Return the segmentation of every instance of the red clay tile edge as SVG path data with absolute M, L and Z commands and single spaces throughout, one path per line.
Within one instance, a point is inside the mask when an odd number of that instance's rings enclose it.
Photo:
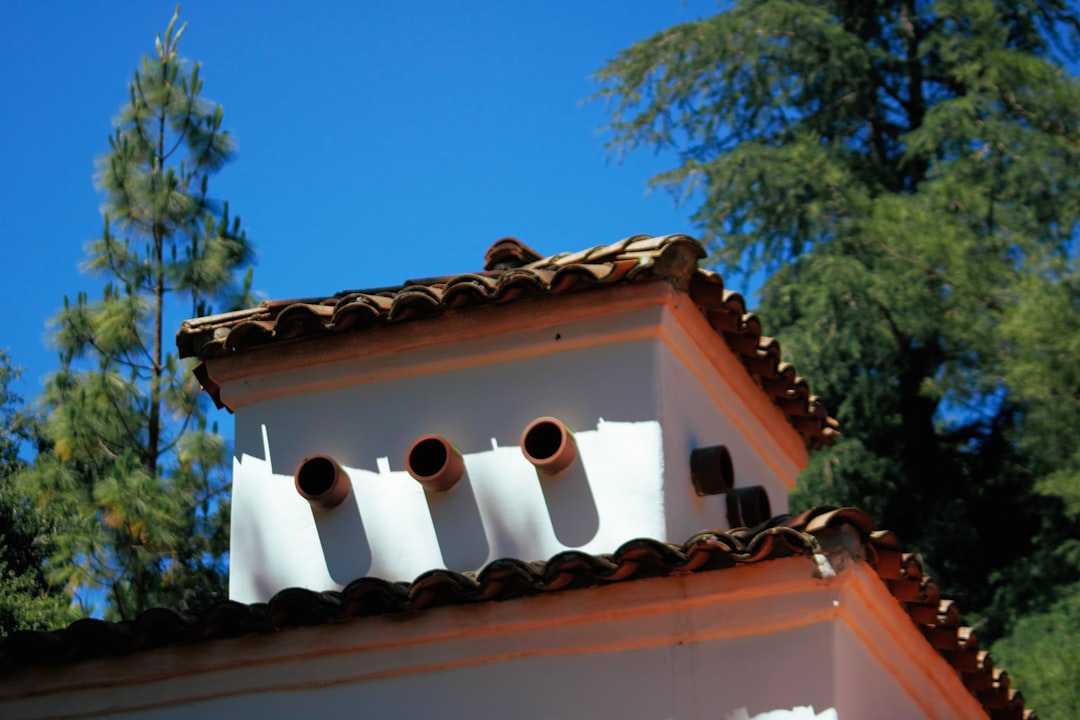
M 241 353 L 271 344 L 301 341 L 334 334 L 359 332 L 382 325 L 429 318 L 446 312 L 506 303 L 534 297 L 578 292 L 625 283 L 663 281 L 688 294 L 715 332 L 739 358 L 754 381 L 781 410 L 811 450 L 834 444 L 839 426 L 791 364 L 782 362 L 779 342 L 762 334 L 759 318 L 747 311 L 743 296 L 725 289 L 721 276 L 698 266 L 707 253 L 699 242 L 688 235 L 648 236 L 639 234 L 609 245 L 541 258 L 538 253 L 511 237 L 498 240 L 486 253 L 485 271 L 409 281 L 396 287 L 338 293 L 328 297 L 262 302 L 259 307 L 184 321 L 176 337 L 180 355 L 200 361 L 193 371 L 205 390 L 221 408 L 220 388 L 210 378 L 204 361 L 223 355 Z
M 645 578 L 711 571 L 798 555 L 810 557 L 838 549 L 837 528 L 853 528 L 867 561 L 933 648 L 955 671 L 992 720 L 1035 718 L 1003 670 L 994 668 L 992 656 L 980 648 L 975 631 L 962 625 L 954 602 L 940 598 L 935 582 L 924 574 L 920 558 L 904 551 L 893 532 L 876 530 L 872 518 L 860 509 L 822 506 L 795 516 L 777 516 L 756 527 L 698 533 L 679 546 L 647 538 L 628 541 L 611 554 L 593 555 L 577 551 L 564 551 L 545 561 L 531 562 L 510 558 L 495 560 L 474 574 L 441 569 L 427 571 L 410 583 L 368 578 L 356 579 L 340 591 L 317 592 L 301 588 L 282 589 L 268 603 L 244 604 L 224 600 L 194 614 L 153 608 L 132 621 L 115 623 L 85 618 L 57 631 L 18 631 L 0 639 L 0 673 L 41 666 L 51 666 L 225 638 L 445 606 L 512 600 L 521 597 L 593 587 Z

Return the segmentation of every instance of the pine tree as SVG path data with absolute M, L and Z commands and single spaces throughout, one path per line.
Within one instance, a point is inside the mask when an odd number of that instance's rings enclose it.
M 25 447 L 29 449 L 40 440 L 40 420 L 24 407 L 22 398 L 11 389 L 11 383 L 19 377 L 19 370 L 12 366 L 7 350 L 0 350 L 0 636 L 21 629 L 49 629 L 75 617 L 70 607 L 70 598 L 58 587 L 49 582 L 46 572 L 46 562 L 53 545 L 54 522 L 47 516 L 48 509 L 38 510 L 20 490 L 16 475 L 26 467 L 19 451 Z
M 104 595 L 108 617 L 128 619 L 154 605 L 182 608 L 203 604 L 225 593 L 224 555 L 227 551 L 228 479 L 225 442 L 207 422 L 203 401 L 189 367 L 165 348 L 181 318 L 210 312 L 212 302 L 233 306 L 248 301 L 251 270 L 239 288 L 236 274 L 251 261 L 252 250 L 238 219 L 208 195 L 208 180 L 232 158 L 235 141 L 222 127 L 223 109 L 201 98 L 200 65 L 189 66 L 176 51 L 186 25 L 177 28 L 179 8 L 164 33 L 157 36 L 154 55 L 144 57 L 129 86 L 129 98 L 116 120 L 108 151 L 97 160 L 96 185 L 105 194 L 103 235 L 87 245 L 86 271 L 105 281 L 101 299 L 92 302 L 85 292 L 69 301 L 53 322 L 62 368 L 49 379 L 43 401 L 49 415 L 46 430 L 53 449 L 39 457 L 27 481 L 41 502 L 65 509 L 67 522 L 51 560 L 51 570 L 87 604 Z
M 1080 484 L 1073 429 L 1080 410 L 1075 358 L 1080 198 L 1080 86 L 1062 64 L 1076 46 L 1080 15 L 1064 0 L 831 1 L 765 0 L 741 2 L 712 18 L 670 28 L 630 47 L 597 73 L 612 111 L 612 147 L 618 154 L 639 147 L 676 151 L 680 164 L 652 181 L 698 207 L 693 218 L 726 275 L 767 273 L 759 308 L 770 329 L 841 422 L 843 437 L 832 451 L 815 454 L 792 501 L 795 506 L 824 502 L 862 506 L 927 557 L 947 589 L 981 622 L 981 635 L 992 639 L 1024 613 L 1045 608 L 1078 577 L 1080 524 L 1063 500 Z

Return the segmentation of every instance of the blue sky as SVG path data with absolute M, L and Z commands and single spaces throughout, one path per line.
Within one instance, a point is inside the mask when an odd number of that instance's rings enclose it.
M 409 278 L 480 269 L 484 250 L 497 238 L 514 235 L 544 253 L 581 249 L 638 233 L 692 232 L 687 208 L 676 208 L 667 194 L 647 194 L 647 178 L 671 166 L 674 159 L 642 152 L 619 164 L 608 161 L 601 129 L 607 116 L 603 103 L 583 101 L 597 89 L 590 76 L 622 48 L 673 24 L 709 15 L 717 8 L 710 0 L 615 0 L 528 2 L 366 2 L 220 2 L 188 0 L 180 17 L 189 24 L 180 46 L 182 56 L 201 62 L 205 96 L 225 106 L 225 124 L 239 140 L 239 156 L 212 181 L 211 192 L 240 215 L 258 251 L 254 286 L 266 297 L 300 297 L 395 284 Z M 104 3 L 6 0 L 0 4 L 0 65 L 6 69 L 0 123 L 0 241 L 5 269 L 0 298 L 6 310 L 0 344 L 25 371 L 18 389 L 28 400 L 36 396 L 57 358 L 47 345 L 47 324 L 67 296 L 86 289 L 95 297 L 99 284 L 79 273 L 84 244 L 101 232 L 100 197 L 92 185 L 94 159 L 106 149 L 112 119 L 127 97 L 127 85 L 142 55 L 152 51 L 154 34 L 166 26 L 176 4 L 154 0 Z

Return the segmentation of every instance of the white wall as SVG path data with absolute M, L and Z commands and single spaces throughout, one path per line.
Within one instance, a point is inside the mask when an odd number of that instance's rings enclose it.
M 747 708 L 752 715 L 804 705 L 825 709 L 831 704 L 832 669 L 827 659 L 829 627 L 815 626 L 780 634 L 614 652 L 513 658 L 494 663 L 383 678 L 368 682 L 343 684 L 309 691 L 264 692 L 165 709 L 142 717 L 167 720 L 252 717 L 279 718 L 352 715 L 372 720 L 471 720 L 475 718 L 514 718 L 520 720 L 615 718 L 622 720 L 721 720 L 740 708 Z M 878 718 L 874 714 L 850 718 Z
M 834 652 L 837 685 L 835 697 L 840 719 L 855 718 L 874 718 L 878 720 L 904 720 L 926 717 L 905 690 L 898 684 L 897 679 L 883 668 L 881 663 L 847 625 L 837 623 L 835 627 Z M 909 674 L 908 681 L 915 678 Z
M 692 449 L 724 444 L 730 453 L 735 475 L 735 487 L 763 486 L 768 493 L 773 516 L 788 512 L 787 484 L 752 444 L 746 434 L 714 401 L 711 393 L 723 393 L 730 405 L 743 415 L 743 423 L 751 425 L 757 422 L 721 378 L 713 377 L 713 388 L 707 388 L 675 355 L 666 343 L 657 347 L 661 381 L 661 422 L 663 426 L 668 536 L 685 540 L 694 533 L 707 528 L 727 529 L 726 506 L 723 495 L 699 497 L 691 487 L 690 456 Z
M 236 412 L 230 595 L 241 602 L 264 601 L 286 586 L 333 589 L 365 575 L 407 581 L 432 568 L 475 570 L 500 556 L 540 561 L 571 547 L 593 553 L 613 552 L 625 541 L 642 536 L 680 543 L 701 530 L 728 528 L 724 496 L 698 497 L 690 483 L 690 450 L 720 443 L 730 448 L 738 486 L 764 485 L 776 514 L 787 510 L 786 485 L 775 468 L 797 471 L 789 458 L 772 458 L 770 430 L 746 406 L 697 348 L 693 373 L 674 352 L 669 328 L 675 321 L 666 306 L 651 306 L 600 318 L 441 345 L 428 345 L 403 356 L 366 356 L 319 365 L 317 355 L 293 370 L 235 380 L 222 392 L 264 399 L 240 404 Z M 413 440 L 428 433 L 441 434 L 465 456 L 466 476 L 447 493 L 427 493 L 405 472 L 404 457 Z M 557 417 L 573 430 L 582 458 L 558 477 L 542 477 L 523 457 L 518 443 L 525 426 L 541 415 Z M 313 509 L 294 490 L 292 476 L 300 461 L 317 453 L 332 456 L 352 478 L 353 492 L 340 507 L 327 511 Z M 437 371 L 440 353 L 454 357 L 458 369 Z M 335 388 L 318 390 L 320 373 L 334 378 Z M 423 371 L 386 375 L 394 364 Z M 737 364 L 734 382 L 753 382 Z
M 282 588 L 297 585 L 317 589 L 336 588 L 364 575 L 407 581 L 436 566 L 472 571 L 501 556 L 542 560 L 570 547 L 596 553 L 611 551 L 633 537 L 664 537 L 661 437 L 657 416 L 655 340 L 644 340 L 420 377 L 396 380 L 269 400 L 238 409 L 234 471 L 230 596 L 242 602 L 263 601 Z M 427 493 L 403 470 L 407 446 L 426 433 L 442 434 L 466 456 L 466 477 L 448 493 Z M 582 460 L 557 477 L 542 479 L 524 458 L 518 444 L 521 432 L 534 418 L 549 415 L 563 420 L 574 433 Z M 327 453 L 344 466 L 352 480 L 353 492 L 340 507 L 327 511 L 314 510 L 294 491 L 292 473 L 304 457 Z
M 562 718 L 605 717 L 643 720 L 724 718 L 744 707 L 751 715 L 809 705 L 823 711 L 833 704 L 832 621 L 819 611 L 836 593 L 807 578 L 808 559 L 791 558 L 762 566 L 639 581 L 515 600 L 366 618 L 340 623 L 151 651 L 138 656 L 104 659 L 67 668 L 46 668 L 35 681 L 8 686 L 0 678 L 0 717 L 53 717 L 90 712 L 95 717 L 187 718 L 361 716 L 367 718 Z M 42 695 L 42 688 L 63 689 Z
M 718 571 L 676 575 L 518 599 L 363 618 L 337 623 L 165 648 L 131 655 L 42 668 L 0 677 L 0 717 L 280 718 L 346 714 L 374 718 L 558 718 L 611 717 L 645 720 L 747 717 L 791 720 L 789 709 L 811 707 L 818 716 L 834 708 L 839 720 L 900 720 L 986 718 L 951 668 L 936 655 L 871 571 L 851 556 L 832 558 L 838 574 L 828 580 L 815 576 L 810 558 L 796 556 Z

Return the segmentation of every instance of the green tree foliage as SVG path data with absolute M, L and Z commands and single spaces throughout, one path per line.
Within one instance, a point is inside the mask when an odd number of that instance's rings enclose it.
M 1076 10 L 1063 0 L 820 1 L 762 0 L 740 2 L 715 17 L 667 29 L 626 49 L 597 74 L 612 112 L 612 146 L 617 154 L 643 147 L 677 152 L 679 165 L 652 181 L 698 207 L 692 217 L 726 274 L 767 273 L 759 309 L 791 357 L 841 422 L 843 437 L 832 451 L 815 454 L 792 500 L 795 506 L 824 502 L 862 506 L 924 553 L 950 593 L 982 619 L 981 635 L 997 637 L 1021 614 L 1048 607 L 1058 586 L 1077 579 L 1080 488 L 1075 430 L 1080 419 L 1078 224 L 1080 202 L 1080 85 L 1063 68 L 1080 28 Z
M 1080 674 L 1080 643 L 1075 642 L 1080 635 L 1080 586 L 1075 586 L 1047 611 L 1020 618 L 1010 636 L 995 643 L 990 650 L 997 664 L 1007 668 L 1014 687 L 1020 688 L 1029 704 L 1037 709 L 1039 717 L 1068 719 L 1080 717 L 1080 683 L 1076 682 Z
M 96 184 L 105 195 L 103 236 L 87 245 L 86 271 L 105 280 L 102 298 L 92 302 L 85 293 L 65 305 L 54 321 L 54 342 L 61 355 L 61 369 L 49 379 L 43 401 L 48 414 L 46 432 L 52 451 L 39 457 L 27 481 L 40 502 L 64 509 L 66 524 L 51 559 L 51 571 L 86 603 L 104 595 L 107 617 L 128 619 L 154 605 L 184 608 L 224 595 L 228 480 L 225 443 L 207 424 L 199 389 L 187 365 L 165 350 L 165 333 L 185 316 L 209 313 L 211 301 L 231 306 L 246 302 L 251 273 L 239 288 L 236 275 L 251 261 L 252 250 L 238 221 L 208 195 L 208 179 L 224 166 L 235 150 L 232 136 L 222 129 L 222 108 L 201 99 L 200 65 L 189 66 L 176 52 L 183 29 L 174 17 L 130 83 L 128 101 L 117 117 L 108 152 L 98 159 Z
M 0 636 L 18 629 L 48 629 L 74 618 L 69 597 L 63 592 L 63 588 L 51 585 L 45 570 L 47 558 L 53 546 L 52 538 L 55 524 L 20 493 L 15 476 L 26 466 L 19 456 L 21 447 L 40 441 L 40 425 L 38 419 L 24 408 L 22 398 L 11 389 L 11 383 L 18 378 L 18 370 L 12 366 L 7 352 L 0 349 Z

